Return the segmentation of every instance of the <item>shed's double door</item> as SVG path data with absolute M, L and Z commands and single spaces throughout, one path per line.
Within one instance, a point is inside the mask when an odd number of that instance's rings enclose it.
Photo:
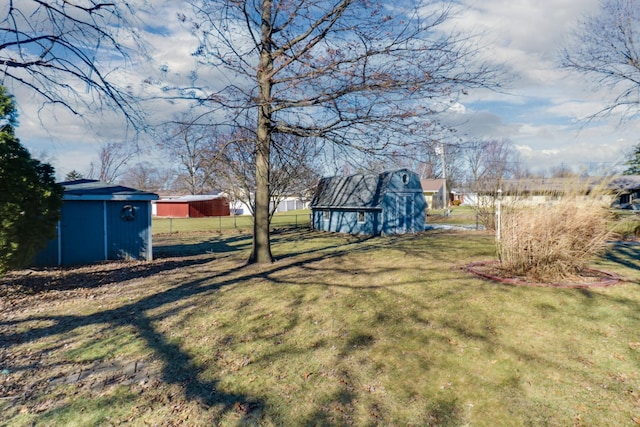
M 412 193 L 408 195 L 399 195 L 396 197 L 395 210 L 395 233 L 400 234 L 408 233 L 414 231 L 414 198 Z

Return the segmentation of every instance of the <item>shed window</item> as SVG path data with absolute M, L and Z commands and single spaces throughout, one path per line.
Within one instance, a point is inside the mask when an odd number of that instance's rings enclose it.
M 402 181 L 405 185 L 408 184 L 409 180 L 409 178 L 407 174 L 403 174 L 402 177 Z
M 328 211 L 323 211 L 323 220 L 328 221 L 329 221 L 330 217 L 330 212 Z
M 357 214 L 358 219 L 358 223 L 364 223 L 365 221 L 365 212 L 363 211 L 358 211 Z

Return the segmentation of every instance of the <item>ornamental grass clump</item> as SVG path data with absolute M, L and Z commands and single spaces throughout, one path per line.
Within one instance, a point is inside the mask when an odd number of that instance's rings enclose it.
M 501 235 L 497 245 L 502 271 L 510 276 L 517 276 L 541 282 L 554 282 L 578 277 L 585 269 L 594 256 L 602 252 L 611 234 L 609 226 L 610 213 L 607 207 L 607 201 L 602 192 L 591 190 L 566 192 L 560 197 L 551 194 L 546 199 L 557 199 L 535 206 L 515 202 L 508 204 L 503 211 L 501 223 Z

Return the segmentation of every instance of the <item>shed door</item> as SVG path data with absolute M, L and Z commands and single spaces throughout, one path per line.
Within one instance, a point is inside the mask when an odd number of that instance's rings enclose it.
M 413 195 L 398 195 L 396 201 L 396 228 L 395 232 L 398 234 L 402 234 L 413 231 L 414 204 Z
M 149 202 L 132 201 L 128 202 L 118 201 L 111 201 L 106 203 L 107 249 L 108 247 L 107 259 L 111 260 L 126 259 L 150 259 L 150 251 L 148 246 L 150 242 L 150 217 L 148 209 Z

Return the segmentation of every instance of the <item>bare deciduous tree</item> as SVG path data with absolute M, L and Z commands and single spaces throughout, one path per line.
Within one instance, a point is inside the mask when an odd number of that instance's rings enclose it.
M 97 179 L 109 183 L 114 183 L 124 170 L 124 168 L 136 154 L 135 148 L 124 143 L 109 142 L 101 145 L 98 154 L 98 163 L 91 162 L 89 171 L 87 175 L 89 179 Z
M 491 188 L 495 189 L 499 188 L 504 179 L 514 178 L 515 179 L 520 178 L 523 173 L 522 163 L 519 155 L 510 141 L 505 139 L 501 140 L 492 139 L 484 140 L 472 140 L 465 144 L 465 156 L 470 176 L 470 181 L 480 188 Z
M 164 136 L 159 145 L 162 150 L 169 155 L 171 161 L 178 162 L 181 166 L 181 172 L 179 176 L 179 180 L 190 194 L 202 194 L 213 189 L 215 174 L 214 159 L 209 157 L 212 147 L 216 142 L 216 132 L 211 124 L 199 122 L 197 119 L 185 117 L 184 119 L 166 124 Z
M 565 178 L 579 176 L 579 174 L 571 169 L 566 163 L 562 163 L 559 165 L 555 166 L 550 169 L 550 176 L 557 178 Z
M 168 169 L 156 166 L 148 162 L 144 161 L 127 168 L 123 173 L 119 182 L 123 185 L 144 191 L 157 192 L 166 189 L 170 186 L 172 179 L 172 172 Z
M 592 79 L 595 88 L 609 88 L 612 97 L 607 105 L 592 114 L 589 118 L 608 116 L 614 113 L 619 113 L 625 118 L 637 117 L 640 112 L 640 0 L 601 0 L 601 10 L 596 14 L 585 18 L 580 21 L 571 41 L 562 50 L 562 67 L 574 70 Z
M 202 65 L 226 71 L 232 83 L 200 93 L 200 102 L 213 108 L 224 107 L 232 119 L 252 110 L 256 118 L 252 153 L 255 153 L 255 213 L 253 247 L 249 262 L 271 262 L 269 223 L 271 153 L 276 135 L 289 134 L 304 138 L 320 138 L 335 145 L 366 151 L 383 150 L 393 145 L 399 146 L 426 138 L 417 136 L 429 127 L 432 115 L 460 91 L 473 87 L 488 87 L 496 84 L 495 68 L 477 61 L 478 47 L 474 38 L 442 29 L 451 17 L 451 6 L 442 2 L 404 0 L 389 6 L 388 2 L 348 0 L 279 0 L 215 1 L 190 0 L 195 13 L 178 17 L 190 25 L 201 43 L 195 53 Z
M 279 203 L 287 196 L 294 195 L 302 197 L 311 189 L 315 188 L 320 175 L 316 171 L 314 167 L 318 149 L 314 143 L 299 137 L 291 135 L 278 135 L 273 142 L 273 149 L 270 154 L 270 178 L 269 197 L 270 201 L 269 218 L 273 216 Z M 216 152 L 208 154 L 216 160 L 220 181 L 221 188 L 233 199 L 244 202 L 255 216 L 256 201 L 255 196 L 256 181 L 254 168 L 256 156 L 254 147 L 255 135 L 245 130 L 234 132 L 225 136 L 220 137 L 215 148 Z
M 126 45 L 134 42 L 138 53 L 142 50 L 134 30 L 129 21 L 133 16 L 130 3 L 122 0 L 108 2 L 97 0 L 7 0 L 0 7 L 0 68 L 3 82 L 15 90 L 22 85 L 42 97 L 43 103 L 61 105 L 76 114 L 81 115 L 84 108 L 105 107 L 122 112 L 131 124 L 137 124 L 140 116 L 127 87 L 120 87 L 113 79 L 112 72 L 129 58 L 129 51 Z
M 495 223 L 494 213 L 498 191 L 503 185 L 503 181 L 507 179 L 518 179 L 523 175 L 524 171 L 518 152 L 514 149 L 510 141 L 491 139 L 487 140 L 473 140 L 465 144 L 465 156 L 469 174 L 470 189 L 476 192 L 478 196 L 476 207 L 479 221 L 488 228 L 495 228 Z

